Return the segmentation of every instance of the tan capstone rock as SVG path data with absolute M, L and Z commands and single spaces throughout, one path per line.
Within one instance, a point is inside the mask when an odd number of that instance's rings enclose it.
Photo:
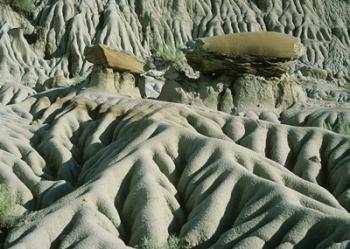
M 186 57 L 190 65 L 204 73 L 210 73 L 223 72 L 235 75 L 239 75 L 247 73 L 261 76 L 272 77 L 278 77 L 287 72 L 291 65 L 291 62 L 299 58 L 304 54 L 305 50 L 302 44 L 298 38 L 286 34 L 274 32 L 246 32 L 242 33 L 225 35 L 200 38 L 189 43 L 189 47 L 186 51 Z
M 244 32 L 240 33 L 209 37 L 205 37 L 200 39 L 203 43 L 202 49 L 207 52 L 209 52 L 224 55 L 231 57 L 242 56 L 240 57 L 248 56 L 285 59 L 292 60 L 300 58 L 304 53 L 304 48 L 301 43 L 300 39 L 283 33 L 273 32 Z
M 138 74 L 144 73 L 144 68 L 145 64 L 141 60 L 134 56 L 123 51 L 118 50 L 110 48 L 105 45 L 100 44 L 90 47 L 86 47 L 84 53 L 86 59 L 90 62 L 96 65 L 101 65 L 105 67 L 113 69 L 120 72 L 129 72 L 133 73 Z

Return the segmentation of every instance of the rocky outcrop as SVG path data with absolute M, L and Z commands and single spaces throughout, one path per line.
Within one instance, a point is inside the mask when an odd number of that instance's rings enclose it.
M 134 56 L 123 51 L 112 49 L 104 45 L 97 45 L 92 47 L 86 47 L 84 53 L 85 58 L 90 62 L 94 64 L 103 66 L 107 68 L 111 68 L 119 72 L 129 72 L 133 73 L 138 74 L 144 73 L 144 66 L 146 65 Z
M 246 73 L 268 77 L 278 77 L 287 72 L 291 66 L 291 62 L 303 56 L 305 50 L 299 39 L 282 33 L 272 32 L 253 32 L 249 33 L 243 33 L 201 38 L 188 43 L 190 48 L 186 51 L 186 57 L 190 65 L 204 73 L 224 73 L 238 76 Z
M 166 101 L 181 103 L 198 106 L 204 106 L 214 110 L 223 111 L 229 113 L 234 113 L 244 111 L 270 111 L 278 113 L 292 107 L 294 104 L 306 101 L 306 96 L 302 87 L 294 78 L 287 75 L 267 79 L 263 77 L 250 74 L 244 74 L 240 76 L 232 77 L 232 75 L 223 73 L 215 76 L 203 75 L 198 79 L 189 79 L 185 77 L 177 79 L 167 80 L 164 85 L 158 99 Z
M 285 110 L 293 106 L 294 104 L 306 101 L 306 96 L 300 84 L 293 78 L 286 75 L 281 78 L 272 78 L 267 80 L 263 77 L 259 77 L 252 75 L 244 75 L 238 78 L 232 83 L 233 101 L 234 105 L 237 109 L 248 110 L 260 109 L 275 110 Z
M 120 95 L 136 97 L 140 98 L 141 97 L 139 89 L 137 86 L 137 78 L 131 73 L 127 71 L 125 72 L 121 72 L 115 71 L 111 68 L 107 68 L 104 66 L 98 65 L 94 65 L 91 73 L 88 78 L 84 83 L 84 87 L 92 89 L 95 91 L 99 91 L 109 95 Z
M 226 111 L 227 113 L 231 113 L 232 109 L 234 106 L 232 98 L 232 94 L 230 89 L 231 85 L 231 78 L 224 75 L 222 75 L 216 79 L 208 76 L 203 76 L 199 79 L 195 80 L 190 80 L 185 77 L 177 79 L 171 79 L 166 81 L 158 98 L 160 100 L 172 102 L 181 103 L 197 106 L 204 106 L 214 110 Z

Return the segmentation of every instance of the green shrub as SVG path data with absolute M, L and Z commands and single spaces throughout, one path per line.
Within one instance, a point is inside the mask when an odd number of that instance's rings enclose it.
M 141 244 L 136 247 L 138 249 L 184 249 L 184 247 L 180 246 L 180 240 L 175 236 L 171 235 L 168 239 L 166 245 L 161 246 L 157 246 L 155 242 L 153 240 L 146 238 L 144 238 Z
M 30 0 L 17 0 L 18 2 L 19 7 L 23 10 L 26 11 L 32 11 L 34 6 L 32 1 Z
M 336 99 L 336 97 L 330 94 L 327 94 L 323 99 L 323 100 L 328 101 L 335 101 Z
M 16 204 L 16 198 L 11 194 L 6 186 L 2 184 L 0 184 L 0 229 L 5 228 L 7 228 L 13 226 L 16 219 L 12 214 Z
M 181 249 L 185 248 L 180 246 L 180 241 L 178 237 L 172 235 L 172 236 L 169 237 L 167 241 L 167 247 L 165 248 L 170 249 Z
M 324 125 L 324 128 L 341 134 L 346 135 L 350 135 L 350 123 L 347 121 L 345 119 L 341 114 L 338 118 L 337 122 L 333 125 L 332 125 L 328 122 L 327 121 Z
M 338 119 L 338 123 L 337 125 L 338 131 L 340 134 L 349 135 L 350 135 L 350 126 L 349 122 L 346 121 L 343 116 L 340 116 Z
M 158 247 L 156 246 L 154 241 L 150 239 L 146 238 L 143 238 L 142 241 L 142 243 L 135 247 L 138 249 L 158 249 Z
M 32 1 L 33 0 L 6 0 L 5 3 L 9 4 L 12 8 L 17 10 L 18 11 L 30 12 L 34 9 L 34 5 Z
M 185 61 L 186 60 L 185 55 L 180 49 L 168 45 L 165 45 L 158 47 L 155 52 L 155 57 L 160 59 L 161 60 L 166 63 L 173 64 L 179 64 Z

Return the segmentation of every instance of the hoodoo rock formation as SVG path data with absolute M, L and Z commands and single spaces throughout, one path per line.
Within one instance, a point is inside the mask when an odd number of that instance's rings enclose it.
M 274 32 L 252 32 L 202 38 L 189 42 L 188 48 L 184 50 L 188 62 L 194 69 L 199 71 L 201 76 L 197 79 L 182 78 L 167 80 L 158 99 L 195 105 L 203 105 L 212 109 L 223 111 L 230 113 L 240 110 L 268 110 L 274 112 L 280 112 L 289 108 L 295 104 L 305 102 L 305 96 L 301 84 L 287 73 L 295 61 L 303 55 L 305 50 L 299 39 L 285 34 Z
M 88 61 L 94 64 L 93 68 L 87 81 L 85 84 L 86 87 L 95 88 L 96 90 L 100 90 L 108 92 L 111 94 L 127 95 L 128 96 L 141 97 L 139 89 L 136 87 L 138 78 L 133 75 L 138 75 L 145 72 L 144 70 L 145 64 L 136 57 L 123 51 L 116 50 L 100 44 L 92 47 L 86 47 L 84 54 Z

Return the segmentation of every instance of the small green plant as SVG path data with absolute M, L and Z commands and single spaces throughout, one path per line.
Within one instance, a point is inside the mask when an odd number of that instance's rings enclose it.
M 171 64 L 179 64 L 186 60 L 185 55 L 180 49 L 168 45 L 165 45 L 158 47 L 155 52 L 155 57 L 160 59 L 164 62 Z
M 161 246 L 157 246 L 154 240 L 153 240 L 146 238 L 143 239 L 141 244 L 136 247 L 138 249 L 185 249 L 184 247 L 180 246 L 180 240 L 176 236 L 170 235 L 165 245 Z
M 345 119 L 341 114 L 338 118 L 337 122 L 333 125 L 332 125 L 328 122 L 327 121 L 324 125 L 324 128 L 341 134 L 346 135 L 350 135 L 350 123 L 347 121 Z
M 330 94 L 327 94 L 323 99 L 323 100 L 328 101 L 335 101 L 336 99 L 336 97 Z
M 8 189 L 4 184 L 0 184 L 0 229 L 5 228 L 7 228 L 12 227 L 15 221 L 15 217 L 12 214 L 13 211 L 16 204 L 16 198 L 10 193 Z
M 17 10 L 20 11 L 27 12 L 27 13 L 31 12 L 34 8 L 34 4 L 33 4 L 32 0 L 7 0 L 5 3 L 9 4 L 12 8 Z
M 32 1 L 30 0 L 17 0 L 18 2 L 19 7 L 23 10 L 26 11 L 30 12 L 31 11 L 32 11 L 34 6 Z
M 340 116 L 338 119 L 338 131 L 340 134 L 349 135 L 350 135 L 350 126 L 349 122 L 346 121 L 343 116 Z
M 172 235 L 168 238 L 167 243 L 167 247 L 165 248 L 170 249 L 184 249 L 184 247 L 180 246 L 180 241 L 178 237 Z

